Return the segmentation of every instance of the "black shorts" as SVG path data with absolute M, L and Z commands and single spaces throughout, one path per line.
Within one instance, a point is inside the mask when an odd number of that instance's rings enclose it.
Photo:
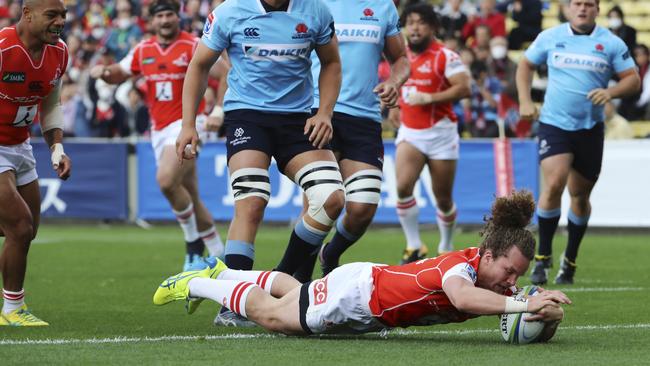
M 566 153 L 570 153 L 574 156 L 572 167 L 587 179 L 593 182 L 597 181 L 601 170 L 604 140 L 604 123 L 598 123 L 590 129 L 585 129 L 573 131 L 564 130 L 551 125 L 540 122 L 538 132 L 538 152 L 540 161 L 551 156 Z
M 226 134 L 227 161 L 237 152 L 245 150 L 254 150 L 261 151 L 275 158 L 279 169 L 282 173 L 288 162 L 295 156 L 307 151 L 318 150 L 308 139 L 309 135 L 304 134 L 305 121 L 312 116 L 308 113 L 270 113 L 247 109 L 232 110 L 225 113 L 224 122 Z M 324 149 L 329 149 L 329 145 L 325 145 Z
M 347 159 L 366 163 L 375 166 L 381 171 L 383 167 L 384 147 L 381 133 L 382 131 L 381 124 L 371 119 L 355 117 L 344 113 L 334 112 L 332 120 L 333 132 L 334 132 L 331 144 L 332 150 L 336 153 L 339 160 Z

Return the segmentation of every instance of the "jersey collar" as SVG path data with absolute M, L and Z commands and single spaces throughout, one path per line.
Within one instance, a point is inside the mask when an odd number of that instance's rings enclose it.
M 259 9 L 262 14 L 267 14 L 267 12 L 262 3 L 262 0 L 256 0 Z M 289 3 L 288 6 L 286 13 L 291 13 L 293 6 L 294 1 L 292 0 L 288 0 Z
M 576 35 L 572 29 L 569 22 L 566 23 L 566 28 L 569 35 L 573 36 Z M 590 37 L 594 37 L 597 32 L 597 29 L 600 27 L 598 26 L 600 25 L 596 24 L 593 29 L 591 33 L 587 36 Z

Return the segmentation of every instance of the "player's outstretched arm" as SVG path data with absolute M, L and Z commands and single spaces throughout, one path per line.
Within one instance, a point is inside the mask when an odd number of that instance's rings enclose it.
M 90 77 L 97 79 L 101 79 L 109 84 L 120 84 L 129 79 L 131 76 L 129 73 L 125 72 L 119 64 L 113 64 L 109 65 L 96 65 L 91 68 L 90 73 Z
M 193 159 L 197 153 L 197 147 L 199 140 L 196 128 L 196 116 L 199 105 L 204 95 L 207 85 L 208 77 L 210 69 L 217 60 L 222 52 L 210 49 L 200 41 L 186 71 L 186 77 L 183 84 L 182 101 L 182 129 L 177 139 L 176 143 L 177 155 L 179 160 L 186 159 Z M 189 152 L 185 147 L 190 144 Z
M 319 92 L 320 98 L 318 111 L 314 117 L 308 119 L 305 125 L 304 133 L 309 135 L 309 141 L 316 147 L 321 148 L 331 140 L 333 132 L 331 124 L 331 119 L 336 101 L 338 97 L 341 85 L 341 63 L 338 48 L 337 36 L 333 35 L 331 41 L 326 44 L 316 46 L 316 52 L 321 64 L 319 79 Z
M 385 81 L 377 85 L 373 90 L 380 98 L 382 107 L 391 108 L 397 107 L 400 87 L 404 84 L 410 75 L 410 64 L 406 55 L 406 51 L 404 39 L 401 33 L 399 33 L 390 37 L 386 37 L 384 50 L 384 54 L 388 60 L 391 66 L 391 70 L 390 77 Z
M 537 112 L 531 97 L 531 93 L 533 74 L 536 66 L 532 63 L 524 56 L 522 56 L 518 64 L 516 72 L 516 84 L 518 93 L 518 97 L 520 105 L 520 115 L 523 120 L 531 121 L 537 119 Z
M 71 173 L 71 160 L 64 152 L 62 143 L 63 137 L 63 114 L 60 99 L 61 82 L 59 81 L 56 85 L 43 101 L 41 107 L 41 129 L 43 133 L 43 137 L 50 148 L 52 165 L 59 178 L 64 180 L 68 179 Z

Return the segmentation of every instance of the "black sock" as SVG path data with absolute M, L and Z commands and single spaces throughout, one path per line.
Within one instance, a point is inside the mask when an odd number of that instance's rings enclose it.
M 589 225 L 578 225 L 574 223 L 569 219 L 568 222 L 568 242 L 567 247 L 565 253 L 565 259 L 572 263 L 575 263 L 577 256 L 579 247 L 588 226 Z
M 316 247 L 309 255 L 300 265 L 297 270 L 293 273 L 293 277 L 301 283 L 305 283 L 311 281 L 315 265 L 320 247 Z
M 307 263 L 307 261 L 315 250 L 317 254 L 318 247 L 304 240 L 298 236 L 294 228 L 291 235 L 290 240 L 281 261 L 278 265 L 275 270 L 278 271 L 293 275 L 303 263 Z M 312 269 L 313 271 L 313 264 Z
M 205 250 L 205 246 L 203 241 L 201 237 L 191 242 L 186 242 L 186 254 L 192 256 L 194 255 L 203 256 L 204 250 Z
M 323 263 L 325 267 L 338 267 L 341 255 L 352 245 L 356 242 L 348 239 L 338 231 L 337 231 L 330 242 L 327 244 L 323 250 Z
M 538 216 L 539 236 L 539 241 L 538 254 L 541 256 L 550 256 L 552 253 L 552 244 L 553 238 L 559 222 L 560 217 L 559 215 L 554 217 L 546 218 Z
M 228 268 L 238 270 L 252 270 L 254 262 L 253 259 L 247 256 L 239 254 L 227 254 L 224 261 Z

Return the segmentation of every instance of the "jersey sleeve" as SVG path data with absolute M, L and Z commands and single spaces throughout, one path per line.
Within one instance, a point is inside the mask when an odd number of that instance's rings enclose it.
M 463 263 L 459 263 L 450 268 L 444 272 L 442 278 L 441 285 L 444 286 L 445 281 L 450 278 L 455 276 L 460 277 L 474 284 L 477 278 L 477 274 L 475 269 L 468 261 Z
M 388 5 L 388 20 L 387 24 L 386 37 L 390 37 L 396 35 L 400 33 L 399 16 L 396 8 L 393 2 L 391 0 Z
M 335 32 L 334 24 L 334 20 L 332 15 L 328 8 L 320 1 L 316 1 L 318 9 L 317 14 L 319 14 L 318 22 L 319 26 L 316 30 L 315 40 L 317 45 L 324 45 L 329 43 L 334 36 Z
M 125 73 L 129 75 L 139 74 L 141 71 L 140 64 L 135 56 L 136 51 L 140 47 L 135 47 L 129 51 L 129 52 L 118 64 Z
M 634 61 L 630 54 L 629 50 L 625 43 L 618 37 L 614 37 L 615 45 L 612 60 L 612 65 L 615 72 L 619 73 L 632 68 L 636 66 Z
M 525 52 L 524 55 L 530 62 L 536 65 L 540 65 L 546 60 L 549 48 L 547 39 L 549 38 L 549 32 L 545 31 L 540 33 L 534 41 Z
M 227 30 L 231 27 L 227 20 L 227 8 L 223 2 L 223 4 L 214 9 L 213 12 L 208 15 L 203 30 L 203 34 L 201 40 L 207 47 L 215 51 L 222 51 L 226 49 L 230 46 L 230 36 Z
M 458 54 L 448 49 L 442 48 L 445 55 L 445 65 L 444 76 L 447 78 L 462 72 L 467 73 L 467 69 L 465 65 Z
M 67 70 L 70 62 L 69 55 L 69 51 L 68 47 L 66 43 L 62 41 L 63 48 L 64 52 L 63 50 L 62 70 L 61 73 L 64 74 Z

